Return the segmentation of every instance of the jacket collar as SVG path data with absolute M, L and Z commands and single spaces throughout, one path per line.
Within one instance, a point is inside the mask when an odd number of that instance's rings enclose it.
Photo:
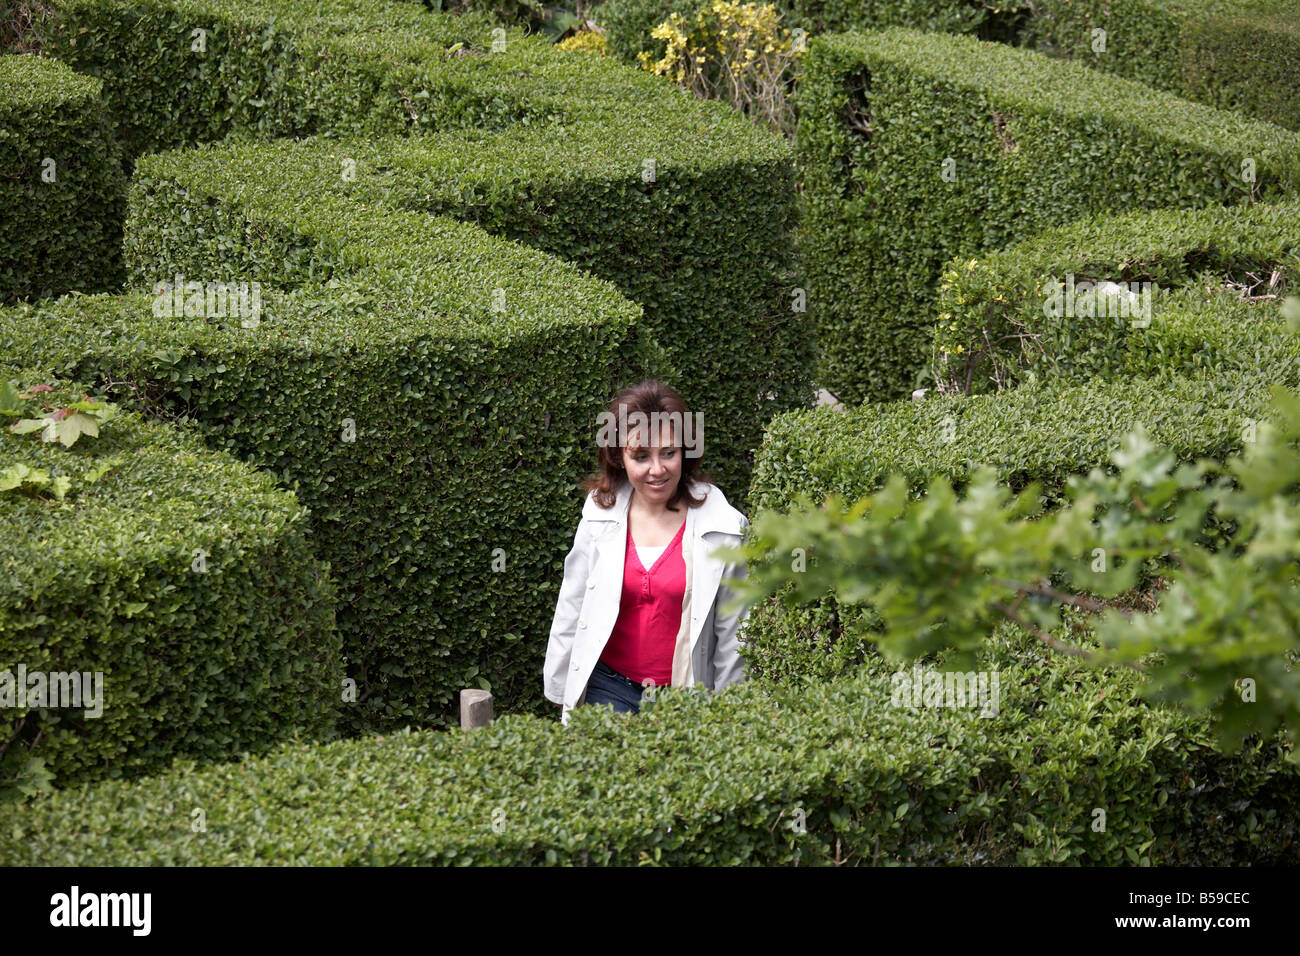
M 715 531 L 739 536 L 743 535 L 745 520 L 743 515 L 728 503 L 722 491 L 713 484 L 696 480 L 691 487 L 696 498 L 703 493 L 707 494 L 704 503 L 695 509 L 695 533 L 700 535 Z M 588 495 L 583 508 L 583 517 L 592 521 L 606 521 L 626 525 L 633 488 L 625 478 L 619 487 L 615 504 L 608 510 L 597 505 L 593 495 Z

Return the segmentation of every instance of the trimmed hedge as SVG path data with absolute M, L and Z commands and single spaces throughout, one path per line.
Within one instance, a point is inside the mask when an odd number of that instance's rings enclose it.
M 41 348 L 43 360 L 62 373 L 95 383 L 116 383 L 113 394 L 155 416 L 187 419 L 208 443 L 273 473 L 311 509 L 314 538 L 344 597 L 337 616 L 349 667 L 361 693 L 342 718 L 346 729 L 454 722 L 457 691 L 468 686 L 491 687 L 500 707 L 544 706 L 538 675 L 545 643 L 530 639 L 545 632 L 555 605 L 551 587 L 582 503 L 575 483 L 592 462 L 595 417 L 643 349 L 639 309 L 609 285 L 541 252 L 486 235 L 474 226 L 445 218 L 364 206 L 320 188 L 314 205 L 295 217 L 277 201 L 295 202 L 292 192 L 239 206 L 209 206 L 204 192 L 165 210 L 159 193 L 133 249 L 149 240 L 160 258 L 151 282 L 161 282 L 179 262 L 186 278 L 206 282 L 253 281 L 275 268 L 292 291 L 265 291 L 258 326 L 243 329 L 244 317 L 154 316 L 148 295 L 80 299 L 39 310 L 0 312 L 0 361 Z M 178 157 L 143 160 L 136 189 L 159 185 L 150 175 Z M 207 242 L 190 245 L 185 219 L 206 229 Z M 208 148 L 202 156 L 230 156 L 232 180 L 246 173 L 231 153 Z M 493 288 L 504 289 L 505 310 L 493 312 Z M 249 146 L 245 153 L 253 162 L 265 146 Z
M 1137 675 L 1085 671 L 1061 656 L 1042 664 L 1037 646 L 1002 631 L 991 642 L 982 666 L 999 671 L 999 714 L 983 719 L 977 709 L 892 707 L 889 667 L 871 669 L 836 684 L 783 693 L 747 683 L 717 694 L 696 688 L 666 688 L 635 717 L 600 707 L 578 708 L 566 730 L 556 721 L 511 714 L 473 733 L 409 733 L 308 747 L 291 745 L 235 766 L 181 767 L 153 779 L 78 789 L 0 812 L 0 863 L 7 865 L 452 864 L 1021 864 L 1198 864 L 1297 863 L 1297 775 L 1276 738 L 1229 759 L 1213 751 L 1205 719 L 1134 703 Z M 1091 830 L 1098 806 L 1107 812 L 1105 832 Z M 193 811 L 203 810 L 205 830 L 192 830 Z
M 810 310 L 825 352 L 820 381 L 844 402 L 898 398 L 929 379 L 925 358 L 932 326 L 936 282 L 943 264 L 955 256 L 995 249 L 1050 226 L 1106 210 L 1176 206 L 1188 208 L 1281 198 L 1300 185 L 1300 135 L 1193 103 L 1075 64 L 974 39 L 893 29 L 867 35 L 828 35 L 814 39 L 805 58 L 796 148 L 804 179 L 805 221 L 802 232 Z
M 349 0 L 273 0 L 253 8 L 234 0 L 55 0 L 52 13 L 35 28 L 45 51 L 88 74 L 103 77 L 106 96 L 131 155 L 221 138 L 233 133 L 261 138 L 298 137 L 314 133 L 363 136 L 452 130 L 501 130 L 515 125 L 552 126 L 554 135 L 583 122 L 657 130 L 667 142 L 671 126 L 678 137 L 692 137 L 695 156 L 741 163 L 752 151 L 762 158 L 782 144 L 723 104 L 701 101 L 667 81 L 610 59 L 557 50 L 548 40 L 498 26 L 479 12 L 453 16 L 426 11 L 419 4 L 370 0 L 360 9 Z M 206 29 L 203 55 L 192 52 L 191 29 Z M 493 39 L 504 40 L 504 50 L 492 52 Z M 642 156 L 628 155 L 639 168 Z
M 173 323 L 159 349 L 177 368 L 89 342 L 70 316 L 56 321 L 74 340 L 56 359 L 105 380 L 126 366 L 159 407 L 199 417 L 217 443 L 297 481 L 329 535 L 332 561 L 350 595 L 368 595 L 342 612 L 353 672 L 370 693 L 354 727 L 446 720 L 455 688 L 492 682 L 499 702 L 542 702 L 534 675 L 545 641 L 521 653 L 522 634 L 543 634 L 555 600 L 534 582 L 556 582 L 581 498 L 554 475 L 576 479 L 593 464 L 590 424 L 613 390 L 646 371 L 658 372 L 715 422 L 707 465 L 740 504 L 765 419 L 811 401 L 811 342 L 792 322 L 794 185 L 789 147 L 720 104 L 702 102 L 662 80 L 601 59 L 558 53 L 547 42 L 508 31 L 506 52 L 488 53 L 492 32 L 476 20 L 439 17 L 408 4 L 319 4 L 282 0 L 253 10 L 227 2 L 67 0 L 39 28 L 46 49 L 102 76 L 133 152 L 223 136 L 364 135 L 341 144 L 231 144 L 228 151 L 141 160 L 127 244 L 136 272 L 149 286 L 178 272 L 203 281 L 255 280 L 287 289 L 302 322 L 323 308 L 359 321 L 340 342 L 312 332 L 313 349 L 361 352 L 378 331 L 361 331 L 361 317 L 378 315 L 437 334 L 460 323 L 485 345 L 432 370 L 395 351 L 355 369 L 368 413 L 380 416 L 391 399 L 363 374 L 410 383 L 412 414 L 427 415 L 415 397 L 429 385 L 447 425 L 393 441 L 427 453 L 335 474 L 320 447 L 362 403 L 335 394 L 303 438 L 281 435 L 269 409 L 292 394 L 316 396 L 338 382 L 322 363 L 315 381 L 250 366 L 240 396 Z M 508 247 L 425 212 L 451 212 L 506 236 L 571 257 L 576 266 L 616 282 L 643 303 L 646 312 L 549 257 Z M 494 336 L 491 290 L 499 285 L 535 325 Z M 489 570 L 491 548 L 478 548 L 489 525 L 510 557 L 510 582 Z M 414 488 L 434 497 L 414 520 L 390 504 Z M 459 462 L 469 483 L 459 495 L 438 483 Z M 194 24 L 208 24 L 202 66 L 189 44 Z M 473 464 L 505 482 L 486 501 Z M 538 432 L 554 446 L 526 456 L 519 443 Z M 339 162 L 361 156 L 357 182 L 345 182 Z M 9 341 L 29 351 L 37 330 L 28 326 Z M 277 392 L 260 375 L 296 382 L 297 392 Z M 290 342 L 260 363 L 290 362 Z M 276 164 L 290 155 L 307 158 L 303 171 Z M 340 528 L 382 530 L 343 539 Z M 479 428 L 506 440 L 485 443 Z
M 841 412 L 829 407 L 782 416 L 771 423 L 757 460 L 751 496 L 755 509 L 789 511 L 802 493 L 818 503 L 831 493 L 851 502 L 878 491 L 892 472 L 906 475 L 913 495 L 920 497 L 933 477 L 942 475 L 960 490 L 978 464 L 993 465 L 1001 480 L 1017 491 L 1038 480 L 1050 508 L 1059 500 L 1070 475 L 1110 466 L 1109 455 L 1124 434 L 1141 424 L 1153 441 L 1169 445 L 1181 460 L 1224 457 L 1240 450 L 1247 421 L 1264 417 L 1268 393 L 1257 374 L 1216 370 L 1213 376 L 1197 381 L 1166 370 L 1148 379 L 1110 381 L 1099 379 L 1079 384 L 1029 384 L 992 395 L 939 395 L 917 402 L 867 404 Z M 752 609 L 748 630 L 747 660 L 757 681 L 772 684 L 799 684 L 811 680 L 830 680 L 876 656 L 862 634 L 878 626 L 878 617 L 869 606 L 842 605 L 833 594 L 790 608 L 775 598 Z
M 997 3 L 996 8 L 970 0 L 776 0 L 784 25 L 816 35 L 828 32 L 862 32 L 899 25 L 929 32 L 964 34 L 1030 48 L 1128 78 L 1182 97 L 1292 129 L 1300 129 L 1300 75 L 1294 66 L 1300 58 L 1300 4 L 1293 0 L 1269 0 L 1249 6 L 1222 0 L 1044 0 Z M 713 0 L 610 0 L 596 8 L 594 15 L 606 30 L 611 51 L 632 64 L 641 50 L 662 58 L 665 43 L 650 36 L 651 29 L 675 13 L 691 18 Z M 1094 29 L 1105 30 L 1104 50 Z
M 357 205 L 451 216 L 496 234 L 550 252 L 611 283 L 644 308 L 644 328 L 661 347 L 660 371 L 713 424 L 706 438 L 707 465 L 743 505 L 753 456 L 765 422 L 777 412 L 813 402 L 808 383 L 814 344 L 790 310 L 792 279 L 790 229 L 797 215 L 796 192 L 783 149 L 776 140 L 765 163 L 747 159 L 742 170 L 721 171 L 712 157 L 698 158 L 672 129 L 646 133 L 630 122 L 617 128 L 578 125 L 559 142 L 552 133 L 524 128 L 497 134 L 446 134 L 438 137 L 286 141 L 142 158 L 136 172 L 126 237 L 128 264 L 137 287 L 146 287 L 176 270 L 208 274 L 221 267 L 236 267 L 267 284 L 295 283 L 297 271 L 332 275 L 329 231 Z M 312 233 L 316 251 L 284 250 L 247 232 L 252 218 L 263 232 Z M 314 212 L 315 196 L 325 188 L 349 204 Z M 642 182 L 642 157 L 656 159 L 656 183 Z M 343 181 L 344 160 L 354 165 L 355 181 Z
M 907 478 L 914 494 L 921 495 L 931 478 L 942 475 L 960 489 L 978 464 L 993 465 L 1001 480 L 1017 491 L 1038 480 L 1049 499 L 1059 496 L 1069 476 L 1108 465 L 1108 455 L 1126 432 L 1141 423 L 1152 441 L 1169 446 L 1181 460 L 1228 455 L 1240 449 L 1245 418 L 1261 416 L 1268 398 L 1253 379 L 1191 380 L 1171 375 L 1130 381 L 1095 380 L 1080 384 L 1026 386 L 991 395 L 927 397 L 924 401 L 867 404 L 841 412 L 829 407 L 782 416 L 770 423 L 764 445 L 759 452 L 751 494 L 756 508 L 788 511 L 802 492 L 818 502 L 832 492 L 847 500 L 856 500 L 879 490 L 890 473 L 899 472 Z
M 791 236 L 799 213 L 790 146 L 721 103 L 702 101 L 667 81 L 606 59 L 559 51 L 543 39 L 506 30 L 504 52 L 492 52 L 492 23 L 478 16 L 447 17 L 408 3 L 373 2 L 360 11 L 347 1 L 278 0 L 252 9 L 233 0 L 61 0 L 37 29 L 47 50 L 104 79 L 106 94 L 131 154 L 232 136 L 257 139 L 318 133 L 361 141 L 411 134 L 415 161 L 406 176 L 421 175 L 429 195 L 410 200 L 416 208 L 444 208 L 498 233 L 571 257 L 582 267 L 612 280 L 646 308 L 650 327 L 675 361 L 675 386 L 690 404 L 729 424 L 714 432 L 710 463 L 741 508 L 762 426 L 774 414 L 812 404 L 811 369 L 815 346 L 791 310 L 798 266 Z M 425 161 L 462 180 L 447 183 L 418 170 Z M 454 130 L 466 136 L 432 142 L 413 134 Z M 189 29 L 206 29 L 203 54 L 192 52 Z
M 431 14 L 415 3 L 336 0 L 277 0 L 252 6 L 230 0 L 55 0 L 32 27 L 32 38 L 44 52 L 104 81 L 104 96 L 129 156 L 220 138 L 241 130 L 261 138 L 302 135 L 339 126 L 344 118 L 363 128 L 441 128 L 441 117 L 429 113 L 460 111 L 459 123 L 500 127 L 531 113 L 538 119 L 548 111 L 541 102 L 522 109 L 524 96 L 490 89 L 481 73 L 469 83 L 471 69 L 448 60 L 445 52 L 459 43 L 480 53 L 491 40 L 494 21 L 478 13 L 457 17 Z M 419 72 L 441 77 L 435 86 L 412 82 Z
M 1276 302 L 1264 300 L 1253 302 L 1242 301 L 1234 293 L 1222 290 L 1206 301 L 1196 301 L 1201 292 L 1198 288 L 1167 299 L 1149 336 L 1132 336 L 1124 357 L 1124 368 L 1108 374 L 1119 379 L 1135 376 L 1152 377 L 1170 373 L 1203 379 L 1254 381 L 1261 392 L 1273 383 L 1292 388 L 1300 387 L 1300 336 L 1289 330 Z
M 1078 60 L 1092 67 L 1125 76 L 1185 98 L 1227 109 L 1292 129 L 1300 129 L 1300 4 L 1294 0 L 1265 0 L 1248 4 L 1218 0 L 1046 0 L 1025 23 L 1020 41 L 1047 53 Z M 1094 50 L 1095 29 L 1105 30 L 1105 51 Z
M 1148 375 L 1165 368 L 1199 376 L 1230 368 L 1288 385 L 1298 385 L 1300 340 L 1287 333 L 1273 301 L 1244 306 L 1223 286 L 1226 279 L 1249 285 L 1265 280 L 1257 293 L 1282 291 L 1300 275 L 1300 202 L 1183 211 L 1170 209 L 1112 217 L 1098 216 L 1056 228 L 976 260 L 952 260 L 942 278 L 931 351 L 934 378 L 944 389 L 979 392 L 1015 386 L 1029 372 L 1054 381 L 1081 381 L 1095 376 Z M 1135 328 L 1132 316 L 1090 316 L 1081 296 L 1071 309 L 1062 291 L 1058 316 L 1045 314 L 1050 286 L 1063 287 L 1068 273 L 1078 282 L 1152 283 L 1150 326 Z M 1268 289 L 1275 273 L 1281 284 Z
M 120 163 L 120 150 L 101 106 L 99 81 L 77 74 L 61 63 L 30 55 L 0 56 L 0 193 L 0 303 L 61 294 L 69 290 L 100 291 L 122 283 L 121 232 L 127 185 Z
M 195 436 L 124 410 L 101 426 L 98 438 L 82 436 L 71 448 L 41 442 L 37 434 L 18 435 L 0 426 L 0 474 L 20 465 L 71 483 L 63 500 L 20 486 L 0 493 L 0 669 L 16 677 L 19 664 L 31 672 L 103 672 L 102 715 L 50 707 L 6 709 L 0 739 L 0 766 L 11 779 L 32 757 L 41 760 L 57 784 L 159 771 L 177 757 L 227 759 L 262 750 L 295 734 L 331 738 L 343 691 L 339 636 L 334 625 L 335 594 L 327 565 L 317 559 L 306 535 L 306 511 L 290 493 L 276 487 L 272 477 L 202 446 Z M 0 366 L 0 378 L 23 388 L 52 382 L 45 374 Z M 63 380 L 44 396 L 55 409 L 81 396 L 86 387 Z M 26 402 L 26 417 L 43 414 L 41 401 Z

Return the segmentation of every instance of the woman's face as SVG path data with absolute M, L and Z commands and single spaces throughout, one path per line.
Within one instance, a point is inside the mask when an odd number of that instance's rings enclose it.
M 635 493 L 648 503 L 667 503 L 675 492 L 682 474 L 682 453 L 680 445 L 675 443 L 673 429 L 666 422 L 662 428 L 659 439 L 646 448 L 640 440 L 643 434 L 634 432 L 623 452 L 623 464 Z

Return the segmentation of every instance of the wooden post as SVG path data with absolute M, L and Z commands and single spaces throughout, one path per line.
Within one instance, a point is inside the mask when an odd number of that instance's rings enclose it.
M 493 709 L 492 696 L 489 691 L 478 689 L 463 689 L 460 693 L 460 724 L 463 729 L 470 729 L 489 725 L 493 719 Z

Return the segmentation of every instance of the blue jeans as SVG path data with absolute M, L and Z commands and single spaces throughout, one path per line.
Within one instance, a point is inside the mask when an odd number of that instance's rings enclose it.
M 643 690 L 642 686 L 609 667 L 603 661 L 598 661 L 588 684 L 585 699 L 585 704 L 608 704 L 613 706 L 615 713 L 638 713 Z

